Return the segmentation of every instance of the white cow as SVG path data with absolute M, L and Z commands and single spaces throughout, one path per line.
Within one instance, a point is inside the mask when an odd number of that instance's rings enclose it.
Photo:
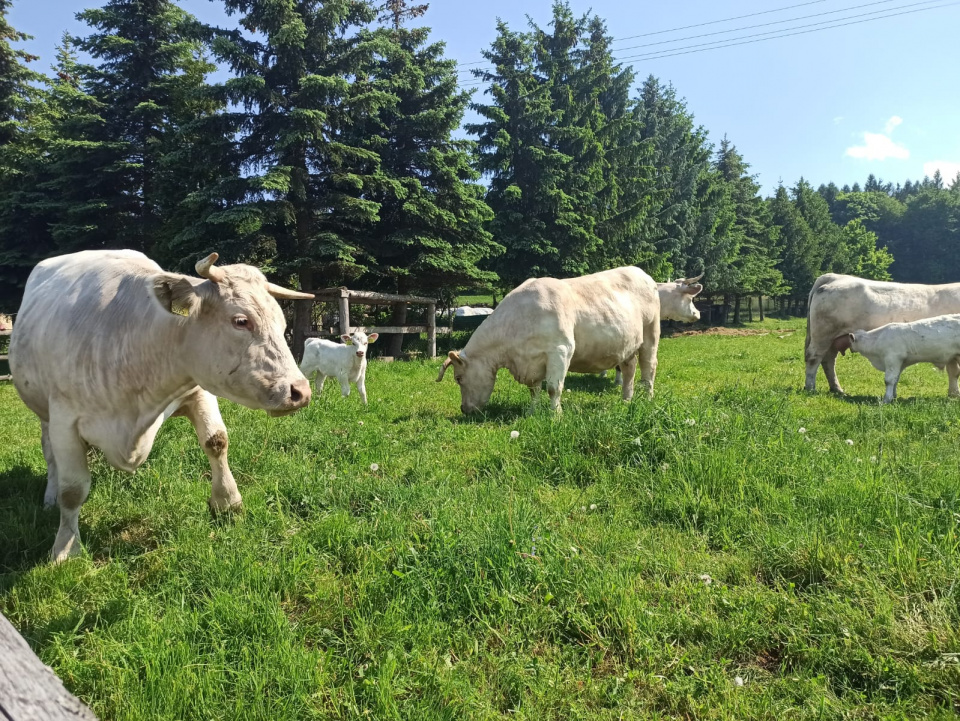
M 815 282 L 808 297 L 808 320 L 805 345 L 806 379 L 805 386 L 808 391 L 815 391 L 818 366 L 822 365 L 830 390 L 837 393 L 844 393 L 837 379 L 835 366 L 838 349 L 833 344 L 837 338 L 859 329 L 872 330 L 892 322 L 908 322 L 941 315 L 960 313 L 960 283 L 937 285 L 909 284 L 877 281 L 830 273 L 820 276 Z
M 697 282 L 704 276 L 702 272 L 699 276 L 663 283 L 657 283 L 657 289 L 660 301 L 660 319 L 691 323 L 697 322 L 700 318 L 700 313 L 692 300 L 703 290 L 703 286 Z M 614 384 L 618 386 L 622 384 L 622 373 L 619 365 L 616 369 Z M 608 371 L 604 371 L 601 376 L 606 377 Z
M 162 422 L 172 416 L 185 416 L 191 421 L 210 463 L 212 478 L 211 509 L 217 511 L 239 506 L 242 500 L 227 461 L 228 438 L 214 394 L 279 417 L 308 405 L 311 394 L 309 383 L 300 373 L 284 340 L 285 319 L 275 298 L 312 298 L 269 283 L 260 271 L 248 265 L 215 266 L 215 252 L 195 265 L 200 278 L 165 272 L 144 254 L 128 250 L 85 251 L 40 262 L 29 276 L 10 347 L 10 364 L 16 389 L 26 405 L 39 416 L 48 475 L 45 504 L 60 503 L 60 525 L 51 556 L 58 562 L 81 552 L 77 515 L 91 488 L 86 449 L 99 447 L 108 463 L 131 473 L 145 461 Z
M 559 410 L 565 376 L 568 372 L 597 373 L 620 364 L 624 370 L 623 398 L 628 401 L 633 395 L 638 353 L 642 382 L 652 397 L 657 363 L 657 350 L 660 332 L 660 301 L 655 282 L 641 269 L 629 266 L 571 279 L 537 278 L 528 280 L 506 295 L 495 311 L 473 334 L 463 351 L 450 351 L 437 379 L 439 383 L 449 365 L 454 365 L 454 376 L 461 389 L 461 410 L 466 414 L 484 406 L 492 394 L 498 369 L 506 367 L 517 381 L 529 387 L 534 410 L 545 379 L 553 410 Z
M 344 344 L 338 344 L 328 340 L 311 338 L 306 341 L 303 359 L 300 365 L 301 372 L 309 379 L 313 373 L 317 374 L 317 393 L 321 392 L 327 377 L 334 377 L 339 381 L 343 398 L 350 395 L 350 383 L 354 383 L 364 405 L 368 404 L 365 386 L 365 373 L 367 365 L 366 351 L 369 343 L 374 343 L 378 338 L 378 333 L 367 334 L 361 330 L 355 330 L 350 334 L 341 335 Z
M 869 331 L 859 330 L 837 338 L 833 346 L 842 354 L 847 349 L 865 356 L 877 370 L 884 372 L 886 388 L 883 403 L 889 403 L 895 399 L 898 380 L 904 368 L 919 363 L 932 363 L 941 370 L 946 368 L 949 379 L 948 396 L 959 397 L 958 377 L 960 373 L 960 314 L 951 314 L 905 323 L 891 323 Z
M 454 315 L 457 317 L 470 317 L 491 315 L 494 311 L 494 309 L 486 307 L 478 307 L 462 306 L 454 309 Z

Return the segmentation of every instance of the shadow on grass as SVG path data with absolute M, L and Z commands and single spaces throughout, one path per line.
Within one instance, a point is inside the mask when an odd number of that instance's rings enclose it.
M 455 423 L 478 425 L 486 424 L 491 421 L 511 421 L 524 416 L 528 407 L 527 404 L 520 405 L 500 402 L 490 402 L 483 409 L 466 415 L 459 413 L 450 420 Z
M 564 381 L 565 389 L 575 390 L 581 392 L 596 393 L 596 394 L 613 392 L 620 393 L 620 386 L 615 385 L 613 381 L 614 377 L 612 370 L 606 378 L 595 374 L 568 374 Z
M 15 579 L 5 575 L 16 576 L 47 560 L 59 523 L 59 512 L 55 509 L 43 509 L 43 494 L 46 484 L 46 474 L 24 465 L 18 465 L 0 472 L 0 539 L 4 539 L 0 546 L 0 591 L 9 586 Z

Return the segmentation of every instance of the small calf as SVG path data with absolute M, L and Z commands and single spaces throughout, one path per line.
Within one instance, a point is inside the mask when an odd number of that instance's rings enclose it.
M 368 335 L 361 330 L 356 330 L 349 334 L 340 335 L 345 344 L 339 344 L 323 339 L 307 339 L 300 367 L 301 372 L 309 379 L 313 373 L 317 374 L 316 390 L 319 395 L 327 377 L 335 377 L 340 383 L 342 394 L 346 398 L 350 393 L 350 383 L 354 383 L 363 403 L 367 405 L 367 396 L 365 386 L 365 374 L 367 363 L 366 353 L 368 344 L 375 342 L 379 336 L 376 332 Z
M 833 348 L 843 354 L 847 349 L 865 356 L 876 369 L 884 372 L 886 387 L 883 403 L 889 403 L 895 399 L 898 380 L 904 368 L 919 363 L 931 363 L 941 370 L 946 369 L 949 379 L 949 397 L 960 397 L 958 378 L 960 374 L 960 314 L 939 316 L 905 323 L 891 323 L 869 331 L 856 331 L 834 339 Z

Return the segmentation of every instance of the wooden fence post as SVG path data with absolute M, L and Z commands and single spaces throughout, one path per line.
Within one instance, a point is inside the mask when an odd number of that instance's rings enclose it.
M 435 358 L 437 354 L 436 337 L 436 303 L 427 303 L 427 312 L 426 324 L 427 328 L 427 350 L 429 358 Z
M 340 324 L 340 334 L 347 334 L 351 333 L 350 314 L 349 291 L 345 289 L 341 289 L 340 292 L 339 304 Z

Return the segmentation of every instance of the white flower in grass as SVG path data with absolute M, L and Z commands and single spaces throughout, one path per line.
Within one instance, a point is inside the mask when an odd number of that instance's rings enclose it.
M 379 465 L 376 463 L 372 463 L 370 466 L 370 470 L 373 472 L 377 472 L 379 469 Z
M 632 443 L 637 446 L 641 446 L 642 444 L 642 439 L 639 437 L 635 437 L 637 438 L 633 439 Z
M 743 678 L 738 675 L 734 678 L 733 682 L 736 687 L 743 687 L 745 682 Z
M 662 462 L 660 467 L 662 471 L 666 471 L 670 469 L 670 464 L 665 462 L 663 464 Z
M 798 433 L 803 434 L 805 434 L 807 431 L 808 430 L 804 427 L 800 427 L 798 430 Z
M 871 456 L 870 459 L 871 462 L 876 463 L 878 462 L 877 456 Z
M 696 425 L 696 420 L 692 418 L 687 418 L 684 422 L 687 426 L 692 426 Z
M 519 431 L 515 430 L 514 430 L 510 432 L 510 437 L 511 439 L 515 439 L 519 437 L 520 433 Z
M 358 421 L 358 424 L 359 426 L 363 426 L 364 424 L 365 423 L 361 420 L 362 421 Z
M 854 441 L 851 439 L 846 439 L 845 443 L 849 446 L 853 446 L 854 445 Z
M 590 505 L 590 510 L 596 510 L 597 508 L 597 503 L 596 505 L 595 503 Z
M 711 585 L 713 582 L 713 578 L 708 574 L 704 573 L 699 575 L 699 579 L 706 585 Z

